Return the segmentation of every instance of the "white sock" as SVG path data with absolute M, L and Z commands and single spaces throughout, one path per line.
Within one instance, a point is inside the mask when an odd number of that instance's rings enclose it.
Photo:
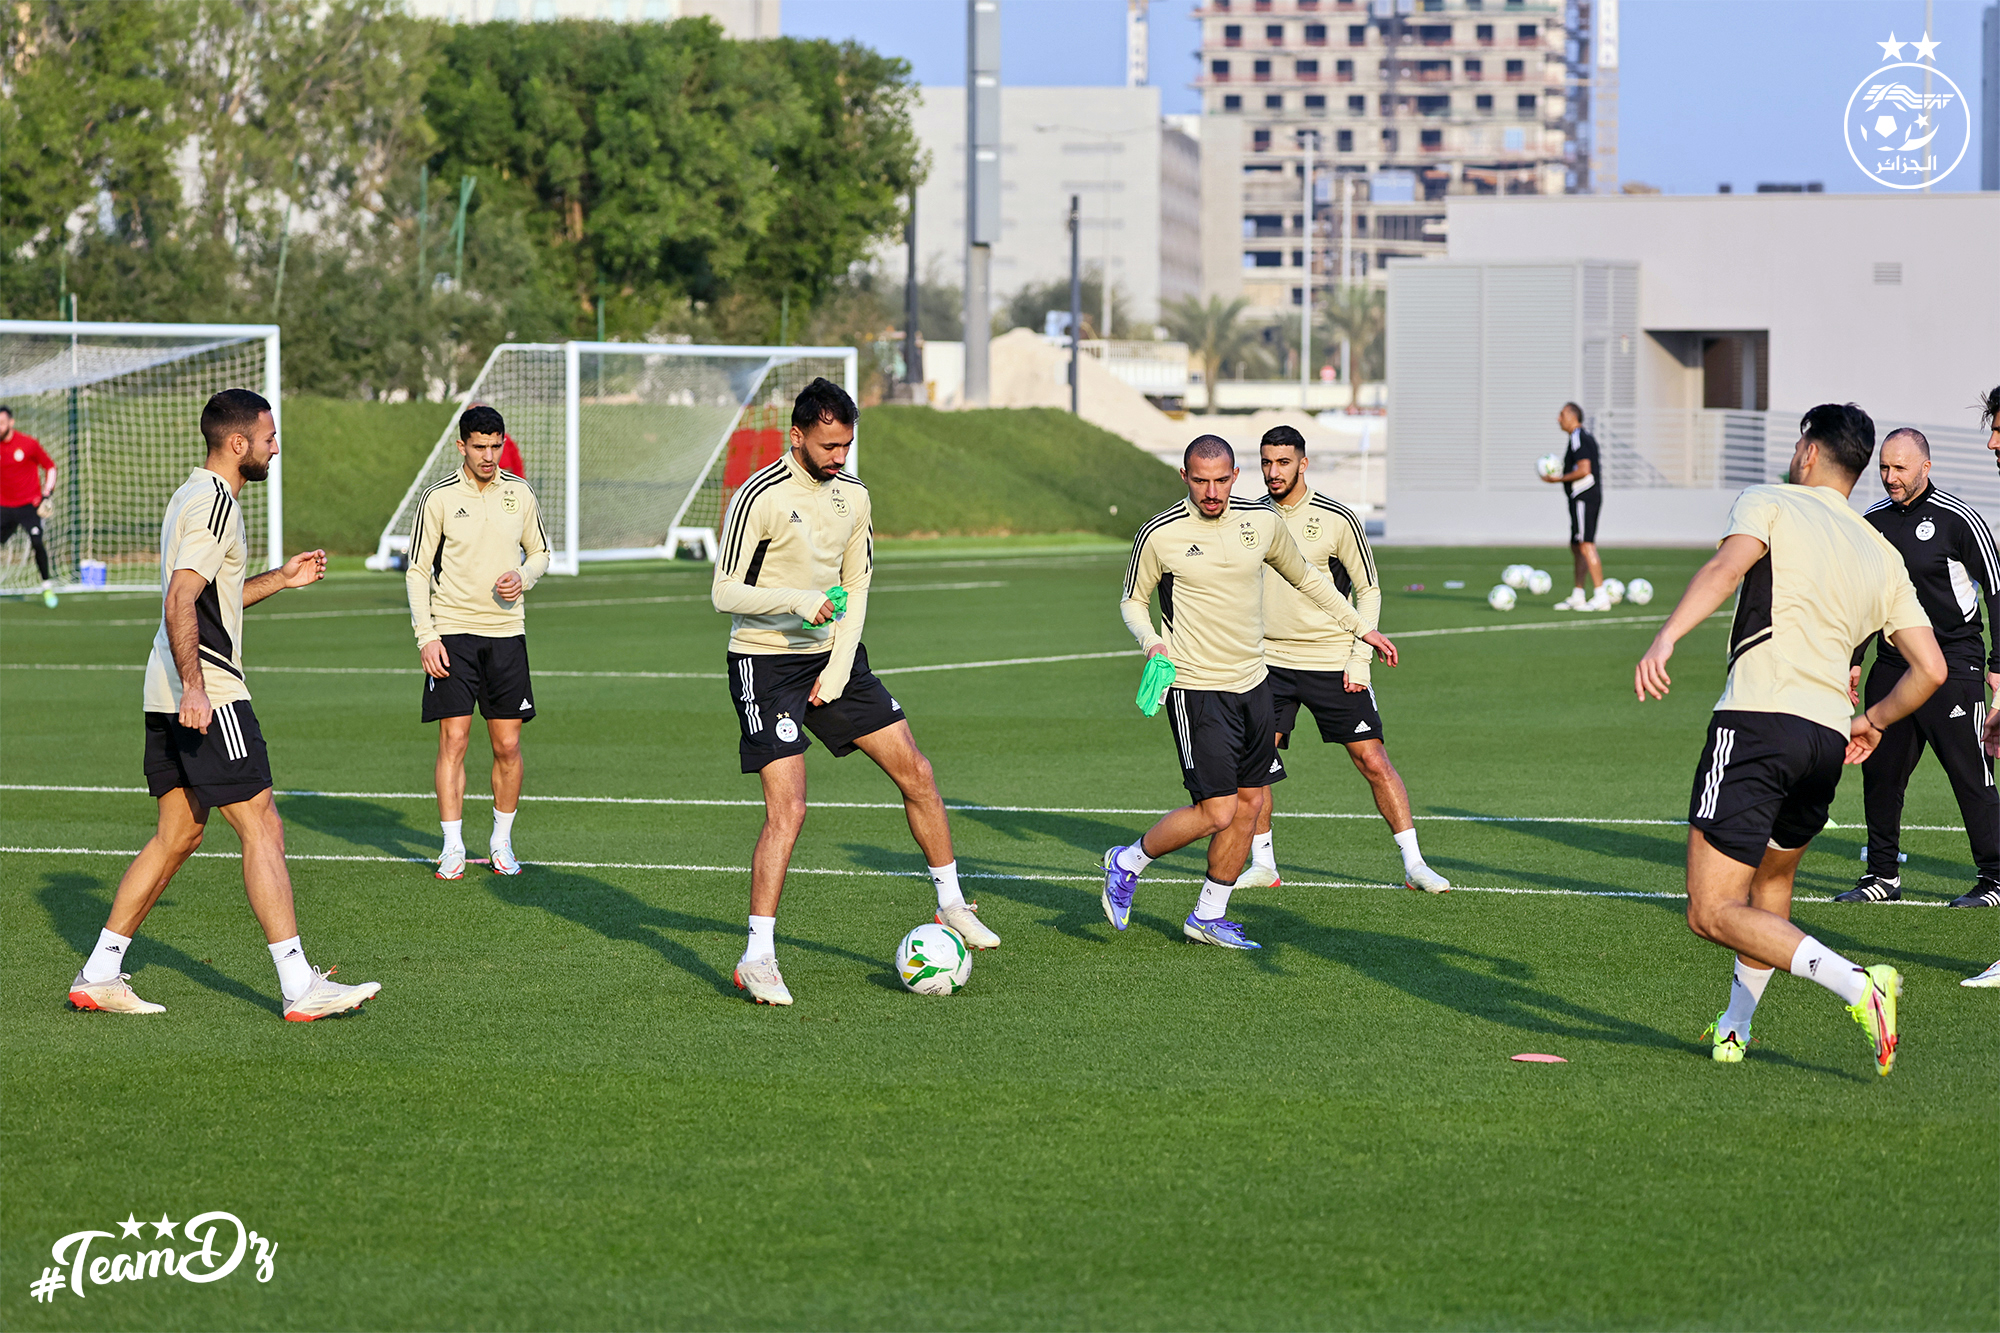
M 744 957 L 752 959 L 775 958 L 774 934 L 775 916 L 760 916 L 752 914 L 748 918 L 748 943 Z
M 1736 962 L 1728 1006 L 1717 1024 L 1724 1032 L 1747 1033 L 1756 1008 L 1776 969 L 1761 969 L 1746 963 L 1740 957 Z
M 936 890 L 939 909 L 964 905 L 965 900 L 959 881 L 957 866 L 955 860 L 943 866 L 932 866 L 928 868 Z
M 1251 851 L 1252 865 L 1272 871 L 1276 871 L 1273 835 L 1271 830 L 1253 835 Z
M 1792 975 L 1816 982 L 1837 994 L 1849 1005 L 1860 1003 L 1867 991 L 1867 979 L 1862 969 L 1810 936 L 1806 936 L 1797 948 L 1790 965 Z
M 1154 860 L 1143 852 L 1140 841 L 1121 848 L 1115 859 L 1119 866 L 1130 873 L 1139 874 Z
M 445 851 L 464 850 L 462 831 L 463 819 L 441 821 Z
M 502 812 L 496 808 L 493 813 L 493 825 L 492 842 L 505 844 L 511 847 L 511 829 L 518 811 Z
M 82 973 L 85 982 L 94 984 L 109 981 L 124 971 L 124 965 L 132 939 L 106 929 L 101 930 L 99 940 L 83 966 Z
M 1393 838 L 1400 850 L 1406 870 L 1413 870 L 1424 864 L 1419 848 L 1416 829 L 1413 827 L 1394 834 Z
M 268 946 L 277 971 L 282 993 L 288 1002 L 298 999 L 313 983 L 312 971 L 299 939 L 296 935 L 286 940 L 274 943 Z
M 1211 878 L 1205 878 L 1202 887 L 1195 914 L 1199 920 L 1214 920 L 1225 916 L 1233 886 L 1218 883 Z

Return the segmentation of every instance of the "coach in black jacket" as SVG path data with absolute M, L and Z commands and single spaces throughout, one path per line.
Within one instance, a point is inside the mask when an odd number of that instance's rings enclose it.
M 1885 437 L 1879 456 L 1880 473 L 1887 496 L 1864 515 L 1900 553 L 1948 663 L 1948 679 L 1916 713 L 1884 730 L 1882 741 L 1863 765 L 1865 807 L 1868 829 L 1868 867 L 1855 888 L 1836 899 L 1855 903 L 1899 899 L 1898 848 L 1906 787 L 1926 743 L 1935 751 L 1950 780 L 1966 826 L 1978 878 L 1972 890 L 1951 901 L 1953 907 L 2000 907 L 2000 791 L 1996 791 L 1992 762 L 1980 744 L 1988 684 L 2000 692 L 2000 559 L 1990 528 L 1969 505 L 1931 484 L 1929 443 L 1920 431 L 1904 428 Z M 1877 635 L 1875 664 L 1868 675 L 1864 700 L 1870 705 L 1888 694 L 1908 666 L 1893 646 Z M 1982 636 L 1979 602 L 1982 589 L 1995 642 L 1990 651 Z M 1855 653 L 1851 682 L 1858 685 L 1864 646 Z

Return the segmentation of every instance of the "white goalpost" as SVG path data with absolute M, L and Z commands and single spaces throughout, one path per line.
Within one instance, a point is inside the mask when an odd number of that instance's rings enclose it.
M 470 405 L 488 405 L 500 411 L 538 497 L 552 550 L 550 572 L 576 574 L 584 562 L 670 558 L 687 545 L 714 559 L 722 514 L 730 495 L 752 471 L 779 456 L 796 394 L 815 377 L 826 377 L 857 393 L 858 356 L 854 348 L 571 342 L 497 345 L 465 395 L 385 528 L 367 566 L 378 571 L 396 568 L 407 555 L 417 499 L 424 488 L 458 467 L 457 418 Z
M 39 440 L 58 470 L 43 525 L 53 578 L 64 591 L 159 591 L 159 530 L 167 500 L 205 456 L 198 421 L 208 397 L 224 388 L 251 388 L 269 399 L 282 436 L 280 334 L 278 326 L 0 320 L 0 404 L 14 409 L 16 430 Z M 244 488 L 242 506 L 253 563 L 260 549 L 269 568 L 283 564 L 282 451 L 264 484 Z M 28 540 L 23 534 L 0 547 L 0 594 L 27 592 L 41 585 Z

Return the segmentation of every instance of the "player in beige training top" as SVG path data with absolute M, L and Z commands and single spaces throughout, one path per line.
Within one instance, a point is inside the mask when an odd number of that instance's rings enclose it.
M 1717 554 L 1700 570 L 1635 670 L 1638 697 L 1665 697 L 1670 683 L 1666 667 L 1677 641 L 1713 613 L 1740 584 L 1728 645 L 1727 684 L 1714 710 L 1691 795 L 1687 882 L 1689 924 L 1696 934 L 1738 952 L 1730 1001 L 1713 1026 L 1713 1059 L 1739 1063 L 1749 1042 L 1752 1014 L 1776 966 L 1838 993 L 1871 1039 L 1879 1074 L 1889 1074 L 1896 1053 L 1899 973 L 1886 963 L 1862 969 L 1798 929 L 1789 919 L 1795 873 L 1809 842 L 1824 827 L 1844 762 L 1860 763 L 1881 740 L 1882 729 L 1913 712 L 1946 678 L 1946 662 L 1897 551 L 1847 504 L 1847 497 L 1875 451 L 1873 422 L 1853 404 L 1817 406 L 1802 419 L 1787 485 L 1752 486 L 1737 498 Z M 1847 686 L 1852 648 L 1880 631 L 1908 663 L 1908 670 L 1886 697 L 1855 717 Z
M 426 676 L 421 720 L 440 723 L 435 780 L 444 844 L 435 875 L 441 879 L 460 879 L 467 859 L 462 831 L 466 757 L 475 702 L 486 721 L 492 752 L 493 831 L 488 845 L 492 872 L 513 876 L 522 870 L 510 841 L 523 783 L 520 728 L 536 714 L 525 635 L 524 597 L 549 567 L 549 547 L 535 495 L 524 478 L 498 466 L 507 439 L 501 413 L 488 405 L 465 410 L 459 423 L 462 466 L 427 489 L 418 503 L 405 582 L 420 659 Z
M 1340 626 L 1396 663 L 1394 645 L 1363 622 L 1330 581 L 1308 565 L 1275 508 L 1231 496 L 1237 474 L 1232 447 L 1218 436 L 1203 435 L 1188 445 L 1182 471 L 1189 497 L 1146 522 L 1135 537 L 1120 614 L 1148 657 L 1165 654 L 1177 672 L 1165 699 L 1191 804 L 1166 814 L 1135 843 L 1106 851 L 1103 908 L 1115 929 L 1126 929 L 1139 874 L 1155 859 L 1208 836 L 1208 872 L 1196 907 L 1183 922 L 1183 934 L 1197 941 L 1238 949 L 1258 948 L 1225 913 L 1270 785 L 1285 776 L 1275 745 L 1275 723 L 1264 655 L 1264 568 L 1270 567 Z M 1149 601 L 1157 588 L 1164 638 L 1153 631 Z
M 818 377 L 796 398 L 786 453 L 747 479 L 729 503 L 712 590 L 714 607 L 733 616 L 727 656 L 729 690 L 739 719 L 741 771 L 759 774 L 767 813 L 752 860 L 748 943 L 733 978 L 757 1003 L 792 1004 L 775 959 L 775 917 L 790 857 L 806 816 L 808 731 L 839 758 L 860 749 L 900 788 L 913 837 L 925 856 L 937 895 L 936 920 L 957 931 L 971 948 L 997 948 L 1000 938 L 982 924 L 960 887 L 948 818 L 929 763 L 917 746 L 899 704 L 870 669 L 863 638 L 872 566 L 872 526 L 868 488 L 842 469 L 853 441 L 859 411 L 844 389 Z
M 1343 743 L 1354 765 L 1369 782 L 1377 808 L 1389 826 L 1402 857 L 1406 887 L 1432 893 L 1448 892 L 1450 883 L 1426 865 L 1419 850 L 1407 787 L 1387 755 L 1370 672 L 1375 652 L 1338 625 L 1268 566 L 1265 575 L 1265 635 L 1263 649 L 1269 668 L 1279 750 L 1286 749 L 1302 706 L 1311 710 L 1324 743 Z M 1297 429 L 1282 425 L 1265 432 L 1259 449 L 1267 493 L 1310 566 L 1327 573 L 1337 590 L 1351 599 L 1365 631 L 1378 627 L 1381 596 L 1374 563 L 1361 521 L 1353 512 L 1307 485 L 1305 440 Z M 1271 828 L 1271 803 L 1267 800 L 1259 816 L 1251 850 L 1252 864 L 1238 883 L 1242 888 L 1279 885 Z
M 159 810 L 156 832 L 123 874 L 99 940 L 69 989 L 69 1000 L 79 1009 L 138 1014 L 164 1012 L 164 1006 L 136 997 L 126 971 L 132 938 L 176 873 L 200 845 L 211 809 L 219 809 L 241 840 L 245 889 L 278 973 L 287 1021 L 308 1021 L 356 1008 L 379 991 L 379 984 L 345 985 L 309 966 L 300 939 L 266 748 L 244 681 L 243 609 L 283 589 L 308 586 L 325 575 L 324 551 L 298 553 L 279 568 L 246 579 L 248 550 L 239 498 L 245 482 L 264 481 L 279 447 L 271 404 L 251 390 L 229 389 L 212 396 L 201 415 L 207 458 L 170 498 L 161 532 L 162 621 L 144 672 L 145 776 Z

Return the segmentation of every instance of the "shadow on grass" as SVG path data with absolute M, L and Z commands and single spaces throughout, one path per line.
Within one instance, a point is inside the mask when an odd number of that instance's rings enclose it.
M 48 873 L 36 894 L 57 933 L 76 951 L 80 965 L 94 947 L 109 910 L 112 885 L 93 876 L 71 873 Z M 261 992 L 177 948 L 143 932 L 143 927 L 127 960 L 135 975 L 139 967 L 157 965 L 176 972 L 207 989 L 278 1014 L 284 1008 L 274 982 L 270 993 Z M 153 910 L 172 906 L 164 897 Z
M 280 812 L 288 825 L 306 829 L 353 846 L 371 848 L 396 858 L 434 863 L 442 845 L 442 835 L 411 826 L 406 812 L 380 804 L 349 798 L 315 795 L 277 798 Z

